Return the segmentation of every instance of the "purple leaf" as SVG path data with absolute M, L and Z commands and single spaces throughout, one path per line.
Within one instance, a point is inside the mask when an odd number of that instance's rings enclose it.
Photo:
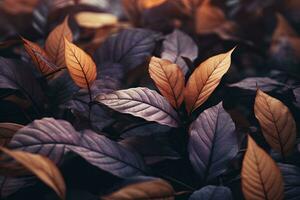
M 296 102 L 294 103 L 296 107 L 297 106 L 299 109 L 300 107 L 300 87 L 295 89 L 294 88 L 293 92 L 296 99 Z
M 189 155 L 192 165 L 195 170 L 200 177 L 202 181 L 209 181 L 215 178 L 221 174 L 225 171 L 230 160 L 234 158 L 238 151 L 238 144 L 237 137 L 235 133 L 235 126 L 230 116 L 223 108 L 222 102 L 217 105 L 206 110 L 202 113 L 199 116 L 191 125 L 189 130 L 190 136 L 188 147 Z
M 210 185 L 204 187 L 199 190 L 195 191 L 190 197 L 189 200 L 208 200 L 206 199 L 215 200 L 233 200 L 232 193 L 231 195 L 231 191 L 229 188 L 221 186 L 214 186 Z
M 30 186 L 34 184 L 35 178 L 33 177 L 22 177 L 18 178 L 12 177 L 6 177 L 0 176 L 0 198 L 6 197 L 14 193 L 20 189 L 24 187 L 26 187 Z
M 156 40 L 160 35 L 152 31 L 144 29 L 130 29 L 122 31 L 118 34 L 111 37 L 103 43 L 99 49 L 95 51 L 94 57 L 96 62 L 99 66 L 106 62 L 120 63 L 129 69 L 131 69 L 141 64 L 145 61 L 147 57 L 151 56 L 154 49 L 156 45 Z
M 117 143 L 101 135 L 99 135 L 89 130 L 82 133 L 76 131 L 69 122 L 61 120 L 56 120 L 52 118 L 45 118 L 41 120 L 36 120 L 32 123 L 18 131 L 9 144 L 9 147 L 13 149 L 17 149 L 33 153 L 43 154 L 58 164 L 63 158 L 64 154 L 70 150 L 78 154 L 85 159 L 91 164 L 96 166 L 117 176 L 124 177 L 141 174 L 144 169 L 144 164 L 139 156 L 131 152 Z
M 189 69 L 185 61 L 182 57 L 184 57 L 188 58 L 192 61 L 193 61 L 197 58 L 198 54 L 198 48 L 194 41 L 186 34 L 179 30 L 174 30 L 172 34 L 167 35 L 166 38 L 163 43 L 163 48 L 161 56 L 164 59 L 170 60 L 172 62 L 178 64 L 184 73 L 185 74 L 187 73 Z
M 167 100 L 155 91 L 147 88 L 139 87 L 137 88 L 133 88 L 125 90 L 121 90 L 108 94 L 101 94 L 96 97 L 96 101 L 97 101 L 119 112 L 124 113 L 130 114 L 144 119 L 150 121 L 154 121 L 158 123 L 163 125 L 167 125 L 173 127 L 178 127 L 178 123 L 179 121 L 177 113 L 167 101 Z
M 289 164 L 286 164 L 278 163 L 278 165 L 280 169 L 284 179 L 284 195 L 286 200 L 296 200 L 300 198 L 300 168 L 297 167 Z
M 27 98 L 36 105 L 37 105 L 41 106 L 44 101 L 44 95 L 38 83 L 33 75 L 30 70 L 30 67 L 25 64 L 26 63 L 16 61 L 11 59 L 6 59 L 2 57 L 0 57 L 0 88 L 3 89 L 9 89 L 18 90 Z

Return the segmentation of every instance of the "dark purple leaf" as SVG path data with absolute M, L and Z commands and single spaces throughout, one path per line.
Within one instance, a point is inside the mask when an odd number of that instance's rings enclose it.
M 87 130 L 82 133 L 76 131 L 69 122 L 61 120 L 56 120 L 52 118 L 44 118 L 41 120 L 37 120 L 18 131 L 11 141 L 8 146 L 13 149 L 17 149 L 33 153 L 45 155 L 56 163 L 60 163 L 65 153 L 69 151 L 73 151 L 81 156 L 91 164 L 96 166 L 117 176 L 124 177 L 140 174 L 144 170 L 144 165 L 140 157 L 113 141 L 101 135 L 99 135 L 89 130 Z
M 230 160 L 238 153 L 238 142 L 237 137 L 235 131 L 235 126 L 230 116 L 223 108 L 222 102 L 217 105 L 206 110 L 202 113 L 199 116 L 191 125 L 189 130 L 190 136 L 188 147 L 189 155 L 192 165 L 195 170 L 200 177 L 202 181 L 209 181 L 215 178 L 224 172 L 226 169 Z
M 184 73 L 185 74 L 187 73 L 189 69 L 185 61 L 182 57 L 190 58 L 188 59 L 192 61 L 193 61 L 197 58 L 198 54 L 198 48 L 194 41 L 186 34 L 179 30 L 174 30 L 172 34 L 167 35 L 166 38 L 163 43 L 161 58 L 169 60 L 172 62 L 178 64 Z
M 258 87 L 264 91 L 268 92 L 272 91 L 276 89 L 288 89 L 288 87 L 286 84 L 278 82 L 277 80 L 269 78 L 270 77 L 250 77 L 248 78 L 241 80 L 243 81 L 227 85 L 230 87 L 236 87 L 242 89 L 254 91 L 256 91 Z
M 284 179 L 284 195 L 286 200 L 295 200 L 300 199 L 300 168 L 297 167 L 292 165 L 286 164 L 278 163 L 278 165 L 280 169 Z
M 12 177 L 6 177 L 0 176 L 0 198 L 6 197 L 14 193 L 20 189 L 24 187 L 27 187 L 33 184 L 34 184 L 35 178 L 33 177 L 22 177 L 18 178 Z
M 154 121 L 158 123 L 163 125 L 167 125 L 173 127 L 178 127 L 179 118 L 176 112 L 172 107 L 167 101 L 167 100 L 155 91 L 147 88 L 139 87 L 137 88 L 133 88 L 125 90 L 121 90 L 108 94 L 101 94 L 96 97 L 96 101 L 105 105 L 119 112 L 124 113 L 130 114 L 144 119 L 150 121 Z
M 26 64 L 22 62 L 17 61 L 0 57 L 0 88 L 3 89 L 9 89 L 18 90 L 29 100 L 36 105 L 40 106 L 43 104 L 44 100 L 44 95 L 42 90 L 32 73 L 30 67 Z
M 293 92 L 296 99 L 295 105 L 299 108 L 300 108 L 300 87 L 295 89 L 294 88 Z
M 231 191 L 229 188 L 221 186 L 214 186 L 210 185 L 202 188 L 201 189 L 196 191 L 190 196 L 189 200 L 205 200 L 209 199 L 210 200 L 233 200 L 232 193 L 231 195 Z
M 100 65 L 107 62 L 120 63 L 129 70 L 145 62 L 147 57 L 151 56 L 154 49 L 156 45 L 156 41 L 160 35 L 152 31 L 144 29 L 127 29 L 129 30 L 124 30 L 118 34 L 115 35 L 106 40 L 101 46 L 95 53 L 94 58 L 98 66 L 102 66 Z

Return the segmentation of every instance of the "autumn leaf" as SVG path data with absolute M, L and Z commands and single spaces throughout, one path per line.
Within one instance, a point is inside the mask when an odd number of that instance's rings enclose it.
M 183 73 L 179 67 L 178 65 L 174 64 L 167 60 L 161 59 L 156 57 L 152 57 L 150 62 L 149 65 L 149 72 L 151 77 L 155 83 L 157 87 L 164 97 L 166 97 L 172 106 L 178 109 L 182 103 L 184 99 L 184 94 L 183 96 L 185 80 Z
M 0 146 L 5 146 L 10 140 L 13 136 L 19 129 L 23 127 L 23 125 L 12 123 L 0 123 Z
M 155 7 L 156 7 L 168 1 L 166 0 L 140 0 L 139 2 L 138 0 L 138 5 L 141 11 Z
M 100 28 L 105 26 L 109 26 L 116 25 L 118 22 L 118 18 L 114 15 L 107 13 L 86 12 L 80 12 L 74 16 L 79 26 L 87 28 Z
M 96 66 L 92 58 L 81 49 L 75 45 L 73 43 L 69 42 L 67 38 L 65 38 L 65 57 L 66 65 L 71 76 L 74 81 L 78 86 L 82 88 L 86 88 L 90 89 L 91 84 L 95 81 L 97 74 Z
M 267 141 L 270 146 L 275 150 L 281 153 L 282 157 L 289 155 L 293 150 L 296 139 L 296 124 L 292 115 L 288 108 L 280 101 L 268 95 L 259 89 L 256 96 L 255 101 L 254 109 L 256 118 L 257 118 L 261 126 L 263 134 Z
M 4 153 L 8 155 L 24 166 L 24 167 L 35 175 L 42 181 L 47 185 L 53 189 L 61 199 L 65 199 L 66 188 L 65 185 L 64 180 L 61 174 L 58 169 L 52 161 L 45 157 L 37 154 L 34 154 L 22 151 L 14 150 L 10 150 L 0 146 L 0 150 Z
M 185 98 L 186 106 L 187 111 L 190 113 L 196 109 L 206 101 L 215 89 L 219 84 L 223 76 L 228 70 L 231 64 L 231 55 L 235 48 L 225 53 L 220 54 L 212 57 L 206 60 L 198 66 L 188 80 L 184 94 Z
M 157 200 L 162 199 L 169 200 L 173 200 L 175 195 L 175 191 L 174 190 L 170 184 L 163 180 L 157 179 L 158 180 L 144 181 L 139 183 L 135 183 L 124 187 L 119 190 L 101 198 L 103 200 L 142 200 L 140 199 L 147 200 Z
M 242 178 L 242 189 L 244 196 L 246 200 L 267 200 L 265 199 L 274 200 L 283 200 L 284 195 L 283 192 L 284 188 L 283 183 L 283 179 L 280 171 L 276 164 L 268 154 L 257 145 L 253 139 L 249 135 L 248 140 L 248 145 L 246 153 L 243 161 L 241 174 Z
M 68 41 L 72 41 L 73 39 L 73 35 L 70 28 L 69 29 L 68 20 L 68 16 L 64 19 L 63 23 L 59 25 L 55 28 L 52 31 L 49 35 L 46 41 L 45 46 L 46 51 L 48 54 L 52 59 L 57 67 L 60 68 L 65 67 L 65 55 L 64 36 Z
M 25 49 L 35 64 L 39 70 L 43 75 L 46 75 L 54 71 L 55 71 L 56 67 L 52 62 L 53 62 L 52 60 L 47 54 L 44 49 L 42 49 L 39 45 L 24 38 L 21 39 L 23 40 Z

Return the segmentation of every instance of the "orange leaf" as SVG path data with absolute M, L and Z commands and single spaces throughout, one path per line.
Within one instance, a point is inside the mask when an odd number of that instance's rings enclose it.
M 139 0 L 138 3 L 139 6 L 141 10 L 150 9 L 154 7 L 156 7 L 168 1 L 166 0 Z
M 46 51 L 48 54 L 52 59 L 58 68 L 66 67 L 65 66 L 64 47 L 64 37 L 65 37 L 70 41 L 74 40 L 73 39 L 73 35 L 69 27 L 68 22 L 68 15 L 64 20 L 62 24 L 58 25 L 49 35 L 46 41 L 45 47 Z
M 87 88 L 89 89 L 91 84 L 93 83 L 96 78 L 97 74 L 96 66 L 92 58 L 81 49 L 72 43 L 70 42 L 65 38 L 65 57 L 66 65 L 72 78 L 77 85 L 82 88 Z
M 157 87 L 164 97 L 166 97 L 172 106 L 178 109 L 182 103 L 184 99 L 184 94 L 183 96 L 185 80 L 183 72 L 181 70 L 178 65 L 171 63 L 170 61 L 161 59 L 156 57 L 152 57 L 150 62 L 149 65 L 149 72 L 151 77 L 155 83 Z
M 24 38 L 22 38 L 24 45 L 26 51 L 33 61 L 38 68 L 40 72 L 44 75 L 48 74 L 54 71 L 55 71 L 56 66 L 53 63 L 51 59 L 44 50 L 39 45 Z
M 281 153 L 281 155 L 285 156 L 292 152 L 294 145 L 296 141 L 296 124 L 294 119 L 291 113 L 287 107 L 280 101 L 268 95 L 262 91 L 258 90 L 256 95 L 254 109 L 256 118 L 257 118 L 261 126 L 263 134 L 269 145 L 275 150 Z
M 12 150 L 7 149 L 3 147 L 0 147 L 0 150 L 6 154 L 14 159 L 32 173 L 34 174 L 42 181 L 47 185 L 54 190 L 61 199 L 65 199 L 66 188 L 65 185 L 64 180 L 61 174 L 56 166 L 52 161 L 45 157 L 37 154 L 34 154 L 22 151 Z
M 248 146 L 243 162 L 241 175 L 242 177 L 242 189 L 244 196 L 246 200 L 267 200 L 265 199 L 274 200 L 283 200 L 284 195 L 283 190 L 284 188 L 283 183 L 283 179 L 280 171 L 276 164 L 268 154 L 257 145 L 253 139 L 249 135 L 248 140 Z
M 231 55 L 234 49 L 233 49 L 226 53 L 220 54 L 212 57 L 206 60 L 198 66 L 190 77 L 187 83 L 186 88 L 184 93 L 186 105 L 186 108 L 189 113 L 196 109 L 206 101 L 215 89 L 219 84 L 223 76 L 228 70 L 231 64 Z

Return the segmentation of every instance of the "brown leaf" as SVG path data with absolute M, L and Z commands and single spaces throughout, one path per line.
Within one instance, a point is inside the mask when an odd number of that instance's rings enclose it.
M 68 39 L 68 41 L 72 41 L 73 39 L 73 35 L 70 28 L 69 29 L 68 20 L 68 15 L 64 20 L 62 24 L 58 25 L 56 28 L 55 27 L 49 35 L 46 41 L 45 47 L 46 51 L 48 54 L 52 59 L 57 67 L 60 68 L 65 67 L 65 60 L 64 47 L 65 49 L 64 42 L 64 37 Z
M 297 37 L 297 33 L 295 31 L 284 17 L 279 13 L 276 14 L 277 21 L 277 25 L 272 37 L 272 40 L 275 40 L 281 37 Z
M 42 49 L 39 45 L 24 38 L 22 38 L 24 45 L 26 51 L 33 61 L 41 73 L 44 75 L 48 74 L 54 71 L 55 71 L 55 65 L 51 64 L 53 63 L 52 59 L 48 56 L 44 49 Z
M 23 127 L 23 125 L 12 123 L 0 123 L 0 146 L 6 146 L 15 133 L 21 128 Z
M 246 200 L 267 200 L 265 199 L 274 200 L 283 200 L 284 195 L 283 190 L 284 189 L 283 184 L 283 179 L 280 171 L 276 164 L 268 154 L 257 145 L 253 139 L 249 135 L 248 140 L 248 146 L 243 162 L 241 175 L 242 177 L 242 189 L 244 196 Z
M 140 24 L 141 14 L 138 5 L 138 1 L 140 0 L 122 0 L 122 5 L 126 14 L 130 20 L 133 25 L 138 26 Z
M 65 185 L 64 180 L 61 174 L 56 166 L 52 161 L 45 157 L 37 154 L 34 154 L 22 151 L 14 150 L 10 150 L 0 146 L 0 150 L 14 159 L 28 170 L 34 174 L 42 181 L 47 185 L 53 189 L 61 199 L 65 199 L 66 188 Z
M 172 106 L 178 109 L 182 103 L 184 99 L 184 93 L 183 95 L 185 80 L 184 75 L 182 71 L 179 67 L 179 66 L 167 60 L 161 59 L 156 57 L 152 57 L 150 62 L 149 65 L 149 72 L 151 77 L 155 83 L 157 87 L 164 97 L 166 97 Z
M 77 85 L 82 88 L 87 88 L 89 89 L 91 84 L 93 83 L 96 78 L 97 74 L 96 66 L 92 58 L 81 49 L 72 43 L 70 42 L 65 38 L 65 57 L 66 65 L 72 78 Z
M 201 105 L 208 99 L 211 94 L 219 84 L 223 76 L 228 70 L 231 64 L 231 55 L 235 48 L 225 53 L 220 54 L 212 57 L 206 60 L 198 66 L 188 80 L 184 94 L 185 98 L 186 106 L 187 111 L 190 113 L 196 109 Z
M 105 26 L 109 26 L 116 25 L 118 22 L 118 18 L 114 15 L 107 13 L 86 12 L 80 12 L 74 16 L 79 26 L 87 28 L 100 28 Z
M 254 109 L 256 118 L 257 118 L 261 126 L 263 134 L 267 141 L 270 146 L 275 150 L 279 152 L 284 156 L 288 155 L 293 150 L 296 138 L 296 125 L 292 115 L 288 108 L 280 101 L 268 95 L 262 91 L 258 90 L 256 95 Z
M 27 14 L 31 14 L 40 1 L 38 0 L 3 0 L 0 5 L 1 10 L 2 10 L 7 13 L 14 15 Z
M 171 185 L 169 184 L 165 181 L 159 179 L 157 180 L 146 181 L 144 182 L 132 184 L 121 189 L 111 194 L 101 198 L 104 200 L 141 200 L 139 199 L 148 200 L 158 200 L 162 199 L 167 200 L 173 200 L 174 198 L 175 193 Z
M 236 39 L 235 34 L 236 28 L 235 24 L 231 21 L 228 20 L 221 9 L 215 6 L 211 5 L 210 1 L 208 0 L 204 0 L 204 2 L 198 7 L 196 11 L 195 22 L 195 29 L 198 34 L 212 34 L 214 33 L 218 35 L 223 39 Z

